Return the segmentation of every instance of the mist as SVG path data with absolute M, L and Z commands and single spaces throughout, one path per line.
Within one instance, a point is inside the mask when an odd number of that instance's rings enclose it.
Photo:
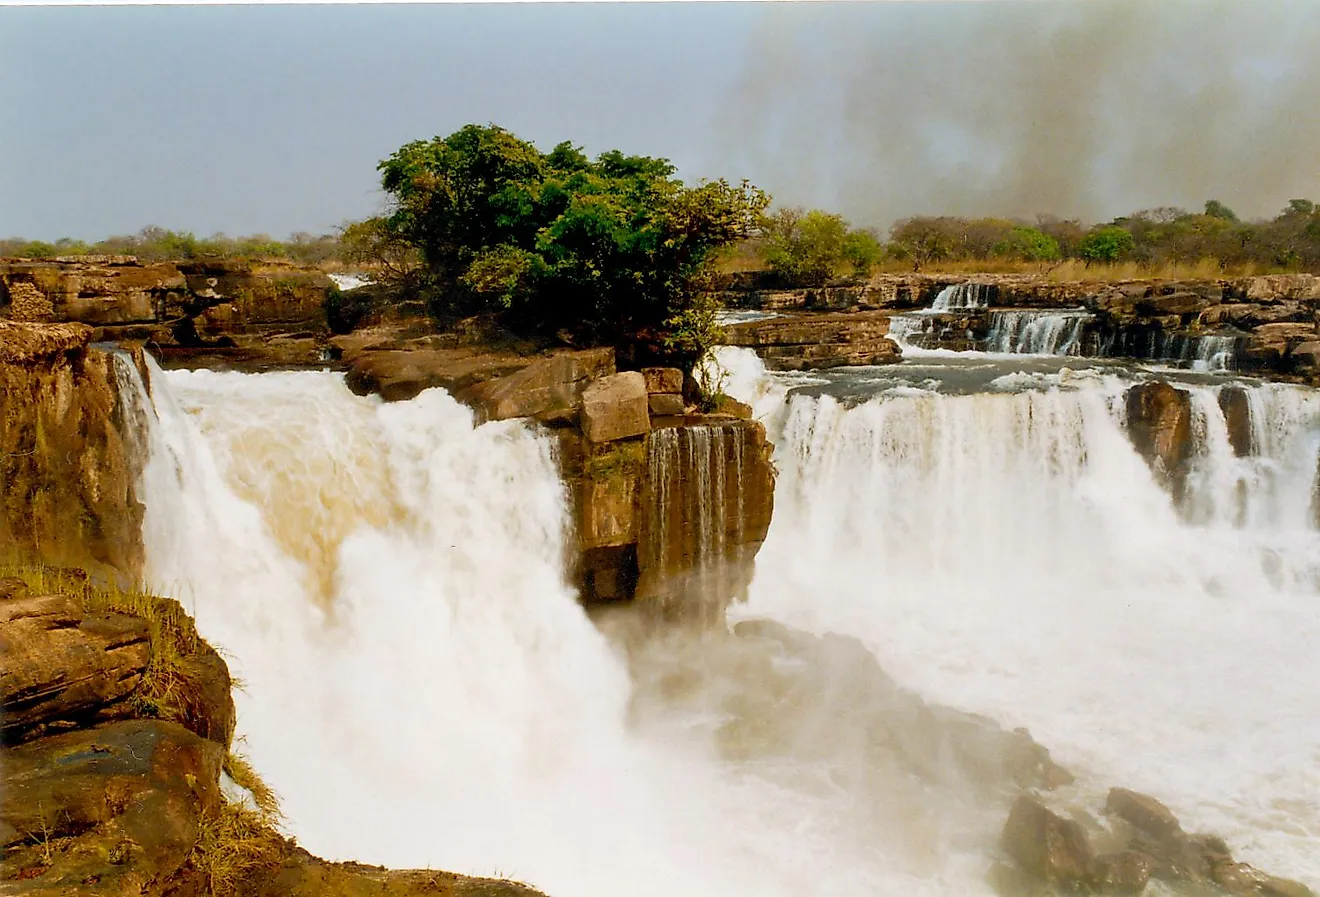
M 1197 209 L 1209 198 L 1221 199 L 1244 216 L 1273 216 L 1292 198 L 1320 194 L 1320 119 L 1312 109 L 1320 90 L 1320 5 L 1293 2 L 1092 0 L 1088 2 L 995 2 L 870 4 L 821 10 L 817 4 L 776 4 L 752 38 L 748 64 L 728 99 L 722 139 L 730 149 L 729 169 L 747 172 L 785 204 L 823 202 L 860 224 L 882 226 L 911 214 L 1032 217 L 1041 213 L 1099 221 L 1144 208 L 1171 205 Z

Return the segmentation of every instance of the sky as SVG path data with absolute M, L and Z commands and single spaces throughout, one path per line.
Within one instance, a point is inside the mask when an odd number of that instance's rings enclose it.
M 375 165 L 405 142 L 448 134 L 468 122 L 497 123 L 546 149 L 567 138 L 593 154 L 609 149 L 670 158 L 684 178 L 745 177 L 772 193 L 778 204 L 828 207 L 863 225 L 881 227 L 910 214 L 1056 215 L 1099 221 L 1141 208 L 1224 200 L 1244 215 L 1272 215 L 1295 195 L 1320 199 L 1320 4 L 1306 0 L 916 0 L 908 2 L 353 5 L 0 8 L 0 236 L 97 239 L 154 225 L 206 234 L 322 232 L 383 209 Z

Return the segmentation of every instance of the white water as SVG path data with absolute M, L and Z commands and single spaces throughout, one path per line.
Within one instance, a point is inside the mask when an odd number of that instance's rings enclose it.
M 968 282 L 947 286 L 938 293 L 931 306 L 931 311 L 942 312 L 975 309 L 983 309 L 988 306 L 990 291 L 987 285 Z
M 358 288 L 372 283 L 375 281 L 360 275 L 336 273 L 332 273 L 327 276 L 341 291 L 346 291 Z
M 1014 374 L 1009 364 L 984 392 L 942 395 L 928 365 L 913 370 L 914 384 L 870 395 L 863 384 L 851 398 L 789 394 L 789 382 L 767 376 L 748 350 L 721 349 L 719 362 L 733 373 L 726 389 L 754 406 L 769 428 L 779 472 L 774 523 L 760 555 L 746 615 L 769 615 L 812 630 L 844 632 L 863 638 L 890 672 L 928 698 L 990 714 L 1006 725 L 1025 725 L 1066 766 L 1082 774 L 1081 796 L 1093 814 L 1103 805 L 1103 788 L 1124 784 L 1166 800 L 1189 829 L 1222 833 L 1240 860 L 1320 886 L 1320 585 L 1320 537 L 1310 520 L 1320 430 L 1320 392 L 1283 385 L 1257 385 L 1248 390 L 1259 457 L 1234 458 L 1214 388 L 1191 386 L 1200 453 L 1190 481 L 1189 523 L 1181 519 L 1125 436 L 1121 398 L 1127 381 L 1111 373 Z
M 1092 316 L 1084 311 L 1057 311 L 1015 310 L 992 312 L 986 348 L 988 352 L 1014 354 L 1059 355 L 1079 355 L 1083 329 Z
M 821 771 L 718 758 L 709 720 L 673 720 L 639 728 L 631 723 L 629 674 L 561 581 L 565 505 L 547 440 L 511 420 L 473 428 L 471 414 L 438 389 L 396 405 L 353 396 L 333 373 L 256 374 L 152 371 L 151 456 L 143 482 L 148 572 L 154 586 L 179 596 L 246 686 L 238 694 L 240 749 L 281 796 L 289 830 L 305 848 L 329 858 L 521 878 L 557 897 L 783 895 L 984 893 L 985 856 L 1002 819 L 1002 807 L 940 829 L 916 828 L 910 816 L 881 829 L 875 796 L 844 792 Z
M 829 771 L 720 759 L 701 719 L 638 727 L 629 722 L 629 675 L 560 579 L 565 506 L 547 442 L 515 421 L 472 426 L 471 414 L 438 389 L 390 406 L 351 395 L 332 373 L 154 373 L 145 533 L 151 581 L 183 599 L 239 677 L 240 747 L 283 798 L 289 829 L 308 850 L 333 858 L 521 877 L 555 896 L 989 894 L 984 878 L 1004 807 L 951 799 L 918 782 L 913 792 L 850 792 Z M 1195 389 L 1195 423 L 1206 451 L 1191 479 L 1193 526 L 1180 521 L 1125 439 L 1116 407 L 1123 385 L 1117 377 L 1004 374 L 978 395 L 939 396 L 926 378 L 867 402 L 787 395 L 805 377 L 769 379 L 749 351 L 723 350 L 732 392 L 753 403 L 777 442 L 776 514 L 744 614 L 861 636 L 893 675 L 928 698 L 1026 726 L 1084 781 L 1080 794 L 1092 807 L 1110 783 L 1145 789 L 1167 801 L 1191 827 L 1223 833 L 1242 860 L 1319 885 L 1320 702 L 1316 600 L 1320 547 L 1308 521 L 1320 407 L 1313 392 L 1280 385 L 1250 390 L 1258 458 L 1233 459 L 1212 389 Z

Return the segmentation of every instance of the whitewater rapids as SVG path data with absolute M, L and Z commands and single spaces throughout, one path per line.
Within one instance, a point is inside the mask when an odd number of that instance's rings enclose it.
M 918 783 L 902 792 L 847 790 L 832 771 L 729 758 L 718 749 L 709 718 L 639 717 L 628 664 L 586 617 L 562 577 L 567 511 L 548 439 L 516 421 L 473 426 L 472 414 L 439 389 L 400 404 L 353 396 L 336 373 L 163 372 L 151 367 L 151 400 L 139 395 L 151 450 L 142 485 L 148 576 L 154 587 L 181 598 L 240 679 L 238 747 L 282 797 L 288 830 L 311 852 L 337 859 L 515 877 L 556 896 L 990 894 L 985 878 L 1007 803 L 939 793 Z M 941 392 L 939 370 L 790 379 L 766 375 L 749 351 L 721 350 L 733 393 L 754 403 L 776 445 L 776 512 L 742 616 L 769 616 L 809 630 L 857 634 L 892 675 L 927 698 L 1025 726 L 1082 780 L 1075 798 L 1089 802 L 1111 783 L 1147 790 L 1169 803 L 1189 827 L 1223 833 L 1242 860 L 1320 886 L 1314 843 L 1320 840 L 1320 700 L 1316 602 L 1320 541 L 1308 521 L 1316 445 L 1314 393 L 1286 386 L 1253 389 L 1262 457 L 1233 460 L 1210 386 L 1195 402 L 1203 453 L 1189 522 L 1179 517 L 1126 441 L 1114 400 L 1124 385 L 1117 374 L 1002 373 L 973 389 Z

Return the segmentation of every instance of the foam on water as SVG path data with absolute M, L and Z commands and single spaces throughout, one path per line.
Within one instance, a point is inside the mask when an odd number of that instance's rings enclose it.
M 136 390 L 151 450 L 142 485 L 148 573 L 155 586 L 181 598 L 245 684 L 237 694 L 240 748 L 281 796 L 290 831 L 307 849 L 330 858 L 518 877 L 560 897 L 659 895 L 947 894 L 984 892 L 986 857 L 1003 817 L 1003 806 L 951 806 L 949 822 L 918 830 L 904 804 L 842 789 L 824 771 L 780 762 L 727 760 L 717 749 L 710 719 L 638 719 L 628 671 L 562 582 L 566 505 L 547 438 L 513 420 L 473 427 L 472 414 L 439 389 L 393 405 L 351 395 L 338 375 L 310 372 L 263 374 L 162 371 L 153 367 L 151 398 Z M 876 821 L 878 807 L 902 818 Z
M 994 392 L 947 394 L 928 389 L 844 399 L 831 394 L 798 394 L 764 373 L 749 350 L 726 348 L 717 357 L 732 372 L 728 388 L 766 419 L 779 472 L 775 516 L 743 614 L 775 617 L 814 630 L 858 634 L 898 678 L 930 699 L 991 714 L 1007 725 L 1024 725 L 1092 790 L 1092 807 L 1112 784 L 1148 791 L 1169 803 L 1189 828 L 1222 833 L 1242 860 L 1320 886 L 1320 651 L 1320 543 L 1311 511 L 1320 429 L 1320 393 L 1296 386 L 1248 384 L 1256 457 L 1234 457 L 1214 387 L 1191 385 L 1197 446 L 1184 514 L 1179 513 L 1125 435 L 1122 396 L 1131 376 L 1105 371 L 1016 376 L 1005 362 Z

